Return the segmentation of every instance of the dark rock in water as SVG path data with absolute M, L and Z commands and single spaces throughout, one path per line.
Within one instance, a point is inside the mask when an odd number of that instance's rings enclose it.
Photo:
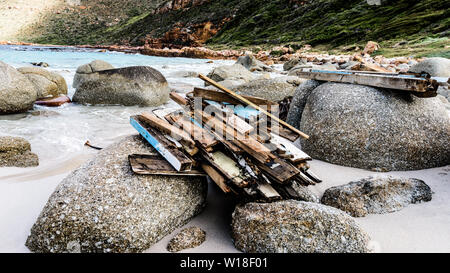
M 236 248 L 244 252 L 253 253 L 326 253 L 361 252 L 369 252 L 368 245 L 370 239 L 366 232 L 359 227 L 353 218 L 344 212 L 334 208 L 320 204 L 290 200 L 271 203 L 251 203 L 237 206 L 233 214 L 232 227 L 232 234 Z
M 5 136 L 0 138 L 0 167 L 34 167 L 39 165 L 39 161 L 37 155 L 31 152 L 31 147 L 30 143 L 26 140 L 22 138 L 18 137 L 13 137 Z
M 297 87 L 294 94 L 290 107 L 287 118 L 287 122 L 298 129 L 300 125 L 300 122 L 302 114 L 308 98 L 312 91 L 320 85 L 321 83 L 317 81 L 313 80 L 308 80 Z
M 164 76 L 158 71 L 150 67 L 142 66 L 129 67 L 103 70 L 108 67 L 107 63 L 97 61 L 93 63 L 79 67 L 75 76 L 73 85 L 77 89 L 72 100 L 75 102 L 87 104 L 101 104 L 133 106 L 133 105 L 146 106 L 158 106 L 168 101 L 170 89 Z
M 185 249 L 199 247 L 206 239 L 206 232 L 201 229 L 197 227 L 191 227 L 184 229 L 173 238 L 172 238 L 168 244 L 167 249 L 170 252 L 178 252 Z
M 444 166 L 450 163 L 450 151 L 448 144 L 450 140 L 450 118 L 445 105 L 439 98 L 419 98 L 404 92 L 378 89 L 366 86 L 336 83 L 325 83 L 314 89 L 309 96 L 301 118 L 300 130 L 309 135 L 310 139 L 301 141 L 302 149 L 312 157 L 340 165 L 366 169 L 407 170 L 423 169 Z
M 13 67 L 7 64 L 0 61 L 0 114 L 8 114 L 19 113 L 24 112 L 32 108 L 34 102 L 37 98 L 37 92 L 32 82 L 29 81 L 27 77 L 22 74 Z
M 255 56 L 247 54 L 247 55 L 239 57 L 236 63 L 241 65 L 252 72 L 256 71 L 260 71 L 260 72 L 264 71 L 268 72 L 272 72 L 275 70 L 269 66 L 258 60 Z
M 60 75 L 56 73 L 48 71 L 42 68 L 34 67 L 23 67 L 18 69 L 18 71 L 26 76 L 34 85 L 37 92 L 37 98 L 57 97 L 61 95 L 67 95 L 68 89 L 65 79 Z
M 436 77 L 450 77 L 450 59 L 437 57 L 435 58 L 429 58 L 412 66 L 409 70 L 411 72 L 416 73 L 420 73 L 425 72 L 430 74 L 431 76 Z
M 297 77 L 287 76 L 270 79 L 257 79 L 250 82 L 239 85 L 232 88 L 234 90 L 238 93 L 243 95 L 254 96 L 262 98 L 276 102 L 285 99 L 285 98 L 293 95 L 301 79 Z
M 49 67 L 49 64 L 45 62 L 32 62 L 31 64 L 34 66 L 45 67 Z
M 354 217 L 362 217 L 368 214 L 383 214 L 397 211 L 409 205 L 424 201 L 431 201 L 432 197 L 432 192 L 430 187 L 423 181 L 418 179 L 410 178 L 378 177 L 379 178 L 369 177 L 344 185 L 330 188 L 326 190 L 321 200 L 322 203 L 342 210 L 347 212 Z
M 207 182 L 205 178 L 159 176 L 155 175 L 137 175 L 132 172 L 128 160 L 128 155 L 133 153 L 150 154 L 157 153 L 139 136 L 129 136 L 98 152 L 95 157 L 73 172 L 60 183 L 48 201 L 33 227 L 26 243 L 30 250 L 37 252 L 141 252 L 186 223 L 203 209 L 206 200 Z

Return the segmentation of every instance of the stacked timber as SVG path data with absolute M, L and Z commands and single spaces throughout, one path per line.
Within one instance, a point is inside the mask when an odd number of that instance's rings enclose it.
M 150 155 L 130 155 L 129 159 L 133 171 L 138 174 L 179 175 L 208 175 L 224 193 L 235 195 L 244 200 L 269 202 L 284 199 L 298 199 L 301 195 L 296 191 L 302 186 L 314 185 L 322 181 L 309 168 L 308 162 L 312 158 L 292 143 L 300 136 L 307 138 L 308 136 L 287 124 L 277 118 L 278 107 L 276 103 L 255 97 L 240 96 L 205 77 L 200 76 L 225 92 L 196 88 L 184 98 L 176 93 L 171 93 L 171 98 L 180 105 L 183 109 L 161 109 L 131 117 L 131 123 L 144 138 L 159 152 L 160 156 Z

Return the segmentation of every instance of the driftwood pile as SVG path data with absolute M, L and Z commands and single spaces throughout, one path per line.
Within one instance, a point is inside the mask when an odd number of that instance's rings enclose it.
M 138 174 L 179 175 L 186 175 L 190 176 L 205 175 L 209 176 L 223 192 L 236 195 L 241 199 L 256 201 L 270 201 L 300 198 L 301 186 L 313 185 L 322 181 L 309 169 L 307 162 L 312 159 L 292 143 L 300 136 L 309 137 L 276 117 L 278 104 L 259 98 L 239 95 L 203 76 L 199 77 L 226 92 L 197 88 L 183 97 L 176 93 L 171 93 L 171 98 L 181 106 L 184 110 L 162 109 L 132 117 L 130 122 L 145 139 L 158 151 L 160 155 L 130 155 L 129 160 L 133 171 Z

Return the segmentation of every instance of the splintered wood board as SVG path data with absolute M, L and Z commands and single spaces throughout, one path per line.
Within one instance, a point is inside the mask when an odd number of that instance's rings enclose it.
M 144 121 L 140 120 L 138 116 L 131 116 L 130 119 L 130 123 L 157 151 L 159 153 L 178 171 L 188 171 L 192 169 L 193 161 L 187 156 L 178 148 L 171 142 L 165 138 L 162 134 L 148 126 Z
M 230 95 L 221 91 L 199 88 L 195 87 L 193 93 L 194 97 L 201 97 L 206 100 L 210 100 L 220 102 L 224 102 L 232 104 L 237 105 L 241 104 L 241 102 Z M 258 105 L 277 105 L 277 103 L 257 97 L 243 95 L 242 97 L 243 97 L 254 103 Z
M 289 163 L 284 161 L 284 160 L 277 158 L 272 162 L 264 164 L 258 163 L 257 162 L 257 166 L 268 175 L 277 182 L 281 184 L 283 184 L 287 183 L 291 179 L 296 176 L 300 173 L 300 170 L 293 166 Z
M 312 160 L 312 158 L 297 147 L 291 142 L 288 140 L 278 135 L 272 133 L 271 136 L 270 142 L 274 144 L 278 147 L 283 150 L 288 154 L 294 155 L 289 160 L 293 162 L 298 162 L 308 160 Z
M 133 172 L 137 174 L 146 175 L 156 175 L 179 176 L 207 176 L 204 172 L 194 168 L 189 171 L 179 172 L 165 159 L 161 155 L 157 154 L 133 154 L 128 156 L 130 165 Z
M 226 175 L 228 179 L 232 180 L 235 185 L 239 187 L 246 186 L 247 184 L 243 175 L 237 163 L 232 159 L 220 151 L 215 152 L 210 154 L 212 162 L 214 162 L 214 165 L 220 168 L 221 171 Z
M 163 108 L 161 109 L 157 109 L 152 111 L 157 117 L 163 120 L 167 120 L 166 116 L 174 113 L 179 111 L 179 109 L 169 108 Z
M 202 169 L 208 174 L 208 175 L 224 193 L 228 193 L 233 191 L 231 189 L 226 183 L 226 178 L 211 166 L 206 164 L 201 164 Z
M 181 128 L 191 136 L 193 140 L 197 141 L 206 149 L 213 147 L 219 143 L 212 134 L 202 128 L 192 121 L 192 119 L 187 117 L 182 114 L 177 115 L 170 115 L 175 124 Z

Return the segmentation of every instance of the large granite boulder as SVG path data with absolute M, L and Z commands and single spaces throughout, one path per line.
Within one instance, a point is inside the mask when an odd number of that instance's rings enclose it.
M 23 74 L 32 82 L 36 89 L 38 98 L 57 97 L 61 95 L 67 95 L 68 89 L 65 79 L 60 75 L 56 73 L 48 71 L 42 68 L 36 67 L 23 67 L 18 69 L 19 72 Z
M 396 178 L 388 176 L 389 177 L 372 177 L 366 178 L 340 186 L 330 188 L 326 190 L 321 200 L 323 204 L 337 208 L 346 212 L 355 217 L 362 217 L 368 214 L 381 214 L 393 212 L 400 210 L 406 206 L 424 201 L 431 201 L 432 197 L 432 192 L 430 187 L 422 180 L 411 178 Z
M 4 136 L 0 138 L 0 167 L 31 167 L 38 166 L 39 164 L 38 156 L 31 152 L 31 146 L 29 142 L 23 138 L 17 137 Z
M 22 74 L 13 67 L 5 63 L 0 61 L 0 114 L 7 114 L 24 112 L 32 108 L 34 103 L 37 98 L 37 92 L 33 84 L 29 81 L 27 77 Z
M 130 106 L 134 105 L 145 106 L 158 106 L 163 104 L 168 101 L 169 97 L 170 89 L 166 79 L 160 72 L 150 67 L 142 66 L 129 67 L 114 69 L 99 70 L 92 64 L 83 66 L 78 69 L 74 79 L 74 86 L 76 90 L 72 100 L 75 102 L 87 104 L 98 104 L 121 105 Z
M 430 168 L 446 165 L 450 163 L 450 117 L 445 105 L 440 98 L 419 98 L 408 93 L 400 91 L 383 90 L 366 86 L 336 83 L 325 83 L 314 89 L 309 96 L 301 118 L 300 129 L 311 137 L 307 140 L 301 139 L 302 149 L 311 156 L 331 163 L 365 169 L 384 170 L 410 170 Z
M 233 65 L 226 65 L 217 67 L 212 70 L 207 76 L 213 80 L 217 82 L 221 82 L 225 80 L 231 80 L 248 82 L 256 78 L 255 77 L 249 70 L 248 70 L 243 66 L 239 64 L 235 64 Z M 205 83 L 206 87 L 210 84 Z
M 303 111 L 309 96 L 314 89 L 318 87 L 321 83 L 319 81 L 311 80 L 307 80 L 296 88 L 295 92 L 293 96 L 286 121 L 298 129 L 300 125 L 300 122 Z
M 243 95 L 254 96 L 262 98 L 276 102 L 285 98 L 293 95 L 295 91 L 298 86 L 303 80 L 297 77 L 288 76 L 284 76 L 271 79 L 264 79 L 264 78 L 253 80 L 253 81 L 236 86 L 232 89 L 238 93 Z
M 30 250 L 38 252 L 141 252 L 186 223 L 194 216 L 200 212 L 205 205 L 207 189 L 207 182 L 205 178 L 182 177 L 177 176 L 137 175 L 131 171 L 128 160 L 128 155 L 133 153 L 146 154 L 153 154 L 157 152 L 139 136 L 128 136 L 98 153 L 95 157 L 76 170 L 62 181 L 51 196 L 33 227 L 26 243 Z
M 444 58 L 434 57 L 436 58 L 429 58 L 412 66 L 409 70 L 411 72 L 416 73 L 420 73 L 425 72 L 430 74 L 431 76 L 436 77 L 450 77 L 450 59 Z
M 260 61 L 254 56 L 249 54 L 247 54 L 247 55 L 239 57 L 236 63 L 241 65 L 252 72 L 257 71 L 261 72 L 265 71 L 268 72 L 272 72 L 275 70 L 274 69 Z
M 369 235 L 357 225 L 354 219 L 344 212 L 334 208 L 320 204 L 300 201 L 288 200 L 272 203 L 249 203 L 237 206 L 233 214 L 232 225 L 232 234 L 235 246 L 241 251 L 251 253 L 332 253 L 355 252 L 368 252 Z

